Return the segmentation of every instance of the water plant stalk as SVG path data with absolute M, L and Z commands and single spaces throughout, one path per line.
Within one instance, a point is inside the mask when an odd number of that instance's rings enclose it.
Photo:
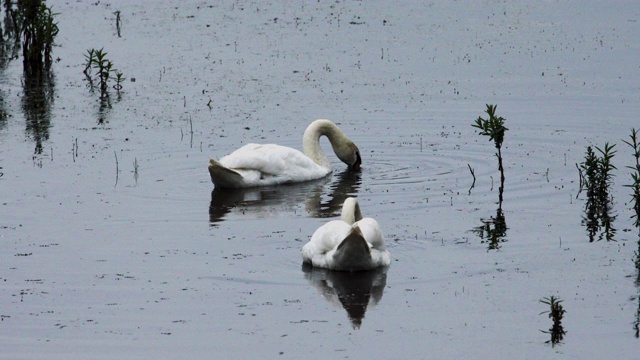
M 633 171 L 630 175 L 632 179 L 633 183 L 624 186 L 632 189 L 632 194 L 631 194 L 633 205 L 633 209 L 635 213 L 632 218 L 636 217 L 634 225 L 640 229 L 640 146 L 639 137 L 640 129 L 631 128 L 630 141 L 621 140 L 632 148 L 635 164 L 632 166 L 626 166 Z
M 547 331 L 541 331 L 551 335 L 551 339 L 546 342 L 555 345 L 562 341 L 566 332 L 563 327 L 562 322 L 564 315 L 566 312 L 561 304 L 562 300 L 554 296 L 544 298 L 539 301 L 544 304 L 549 305 L 550 310 L 541 312 L 540 315 L 543 314 L 548 313 L 549 318 L 551 318 L 553 322 L 552 327 Z
M 504 139 L 504 133 L 509 129 L 504 126 L 505 118 L 496 116 L 495 113 L 497 105 L 486 104 L 487 109 L 485 111 L 490 118 L 486 119 L 479 117 L 472 126 L 481 130 L 479 135 L 489 136 L 489 141 L 493 140 L 497 151 L 496 156 L 498 159 L 498 167 L 501 175 L 501 179 L 499 191 L 499 203 L 502 204 L 505 178 L 501 149 Z
M 117 36 L 120 37 L 121 37 L 120 26 L 121 21 L 120 16 L 121 12 L 119 10 L 114 12 L 115 16 L 116 14 L 116 22 Z

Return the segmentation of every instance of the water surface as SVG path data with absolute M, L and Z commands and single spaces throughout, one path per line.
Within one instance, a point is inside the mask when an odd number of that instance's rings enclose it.
M 640 237 L 632 222 L 626 165 L 632 165 L 631 149 L 621 143 L 639 123 L 638 13 L 631 2 L 611 4 L 409 3 L 396 4 L 361 2 L 283 4 L 231 1 L 51 2 L 60 22 L 52 79 L 37 86 L 23 80 L 20 60 L 7 61 L 0 72 L 0 282 L 3 288 L 0 329 L 7 358 L 210 358 L 212 354 L 226 358 L 425 358 L 499 357 L 504 358 L 627 358 L 636 354 L 639 300 L 634 261 Z M 335 173 L 326 179 L 299 185 L 225 193 L 213 189 L 206 168 L 209 157 L 221 157 L 248 142 L 270 142 L 300 148 L 304 128 L 315 118 L 331 118 L 357 143 L 363 154 L 363 172 L 351 175 L 334 156 Z M 357 196 L 365 216 L 375 217 L 383 227 L 393 260 L 388 270 L 366 274 L 339 274 L 302 268 L 300 250 L 316 228 L 337 216 L 346 196 Z M 575 164 L 583 160 L 587 145 L 601 145 L 618 142 L 613 197 L 615 241 L 590 241 L 583 223 L 585 195 L 578 196 L 578 174 Z M 119 96 L 113 91 L 108 105 L 88 89 L 82 73 L 85 50 L 102 46 L 127 79 Z M 498 104 L 497 113 L 508 120 L 503 152 L 506 176 L 504 203 L 498 205 L 498 174 L 493 144 L 470 127 L 488 103 Z M 550 322 L 540 298 L 559 295 L 566 309 L 564 342 L 548 345 Z M 117 36 L 114 11 L 121 11 L 121 37 Z

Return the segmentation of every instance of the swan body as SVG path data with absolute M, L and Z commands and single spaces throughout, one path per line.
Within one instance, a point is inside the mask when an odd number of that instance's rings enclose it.
M 316 230 L 308 243 L 303 246 L 302 251 L 303 261 L 316 267 L 342 271 L 354 271 L 369 270 L 390 265 L 390 255 L 387 250 L 383 235 L 379 225 L 375 219 L 362 217 L 358 203 L 354 198 L 348 198 L 343 205 L 341 220 L 334 220 L 327 223 Z
M 329 140 L 335 153 L 339 159 L 348 165 L 350 169 L 359 170 L 361 162 L 359 149 L 334 123 L 328 120 L 320 119 L 311 123 L 304 132 L 303 139 L 303 149 L 304 153 L 292 148 L 273 144 L 248 144 L 219 160 L 210 159 L 208 168 L 212 181 L 216 188 L 242 188 L 283 184 L 308 181 L 325 177 L 333 171 L 331 164 L 321 147 L 319 141 L 321 136 L 326 136 Z

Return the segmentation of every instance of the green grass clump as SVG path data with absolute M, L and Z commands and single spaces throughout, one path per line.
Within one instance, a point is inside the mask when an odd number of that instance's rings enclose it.
M 108 87 L 109 89 L 109 81 L 114 80 L 116 84 L 112 87 L 119 92 L 122 88 L 121 84 L 124 80 L 124 76 L 123 73 L 114 68 L 112 61 L 106 57 L 107 53 L 102 48 L 98 50 L 94 49 L 87 50 L 87 54 L 85 56 L 85 68 L 83 71 L 89 82 L 91 88 L 93 89 L 93 79 L 98 80 L 98 88 L 100 89 L 101 99 L 109 96 Z M 92 70 L 95 70 L 95 79 L 92 75 Z
M 587 189 L 587 197 L 595 197 L 600 200 L 604 201 L 609 199 L 609 189 L 613 181 L 613 175 L 612 171 L 617 169 L 611 161 L 617 151 L 612 150 L 616 144 L 610 145 L 606 142 L 603 150 L 595 146 L 595 149 L 599 152 L 600 156 L 595 154 L 591 146 L 587 146 L 587 152 L 584 162 L 579 165 L 582 172 L 582 186 Z
M 613 222 L 617 216 L 612 215 L 610 188 L 613 183 L 613 171 L 617 168 L 612 164 L 612 160 L 616 152 L 614 149 L 615 145 L 610 145 L 606 142 L 604 148 L 594 147 L 599 155 L 594 152 L 592 147 L 588 145 L 585 161 L 580 164 L 578 168 L 580 172 L 580 191 L 586 188 L 587 200 L 585 207 L 585 215 L 583 222 L 586 226 L 589 233 L 590 241 L 593 242 L 596 234 L 601 228 L 603 231 L 600 235 L 599 240 L 606 236 L 607 241 L 613 240 L 616 230 L 613 226 Z
M 22 43 L 23 55 L 23 64 L 26 73 L 30 74 L 39 72 L 43 69 L 49 71 L 52 63 L 52 49 L 54 44 L 54 40 L 59 31 L 57 23 L 53 20 L 57 14 L 52 12 L 50 8 L 46 5 L 44 0 L 22 0 L 17 2 L 18 6 L 18 13 L 21 24 Z
M 549 305 L 550 310 L 541 312 L 540 315 L 543 314 L 548 313 L 549 318 L 551 318 L 553 322 L 552 327 L 547 331 L 542 331 L 551 335 L 551 339 L 546 342 L 555 345 L 562 341 L 566 332 L 563 327 L 562 322 L 564 315 L 566 312 L 561 304 L 562 300 L 554 296 L 544 298 L 539 301 L 544 304 Z
M 636 130 L 635 128 L 632 128 L 632 132 L 630 136 L 631 141 L 622 141 L 633 148 L 633 155 L 635 159 L 635 163 L 634 166 L 628 166 L 626 167 L 632 170 L 631 177 L 634 183 L 623 186 L 629 187 L 633 190 L 631 195 L 633 204 L 633 208 L 635 213 L 631 218 L 635 217 L 635 226 L 640 228 L 640 145 L 638 137 L 640 130 Z

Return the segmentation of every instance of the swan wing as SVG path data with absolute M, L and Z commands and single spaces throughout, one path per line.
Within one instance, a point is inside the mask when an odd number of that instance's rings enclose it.
M 386 250 L 386 245 L 385 240 L 379 224 L 375 219 L 371 218 L 363 218 L 355 223 L 354 226 L 357 225 L 361 230 L 366 241 L 370 244 L 371 248 L 379 250 Z
M 323 225 L 316 230 L 307 244 L 303 245 L 302 252 L 303 261 L 311 264 L 316 267 L 328 268 L 332 258 L 333 253 L 337 247 L 343 240 L 352 227 L 348 224 L 339 220 L 333 220 Z
M 385 267 L 390 265 L 391 261 L 390 254 L 386 248 L 386 245 L 382 231 L 377 221 L 372 218 L 364 218 L 354 224 L 354 225 L 359 227 L 365 239 L 370 246 L 371 262 L 371 267 Z
M 330 170 L 322 167 L 314 162 L 300 151 L 292 148 L 274 144 L 248 144 L 220 159 L 220 163 L 247 178 L 246 181 L 261 181 L 266 185 L 293 182 L 297 182 L 310 180 L 322 177 L 328 174 Z

